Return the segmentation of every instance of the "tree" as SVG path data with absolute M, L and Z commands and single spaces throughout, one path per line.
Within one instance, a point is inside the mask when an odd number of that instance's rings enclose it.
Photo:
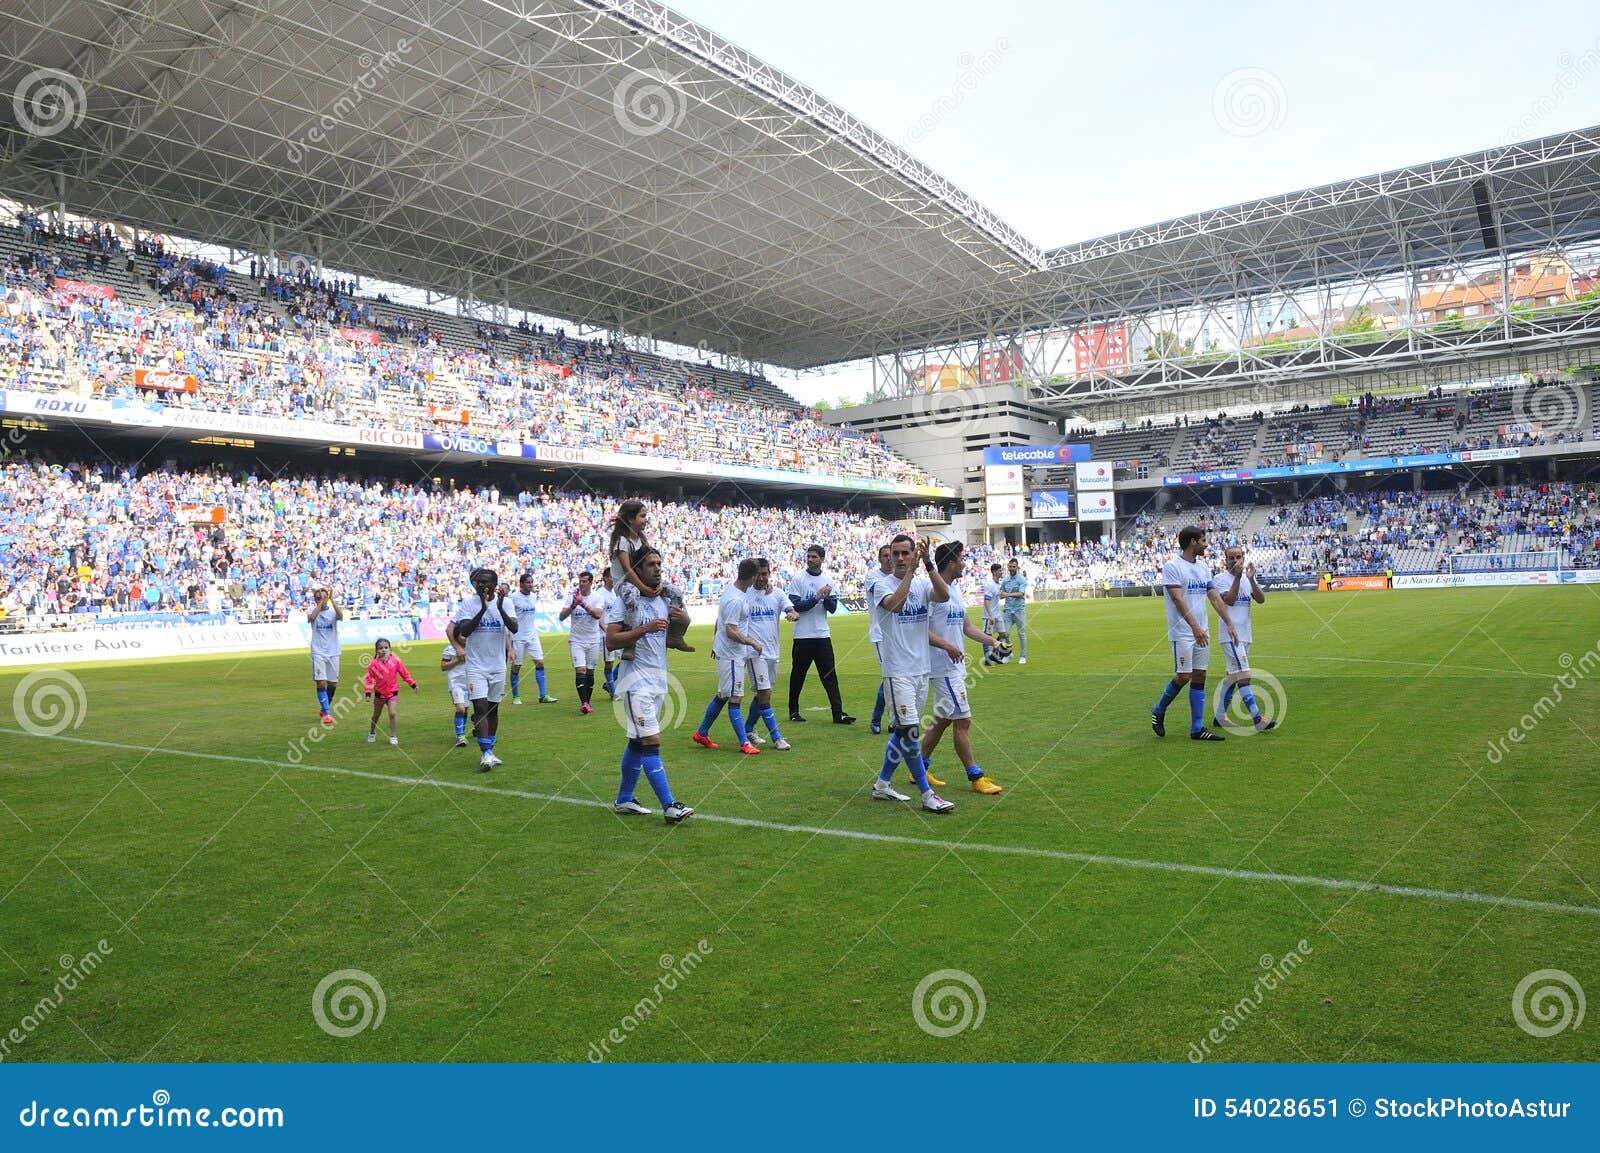
M 1179 359 L 1194 356 L 1194 343 L 1192 339 L 1186 340 L 1180 339 L 1176 333 L 1166 330 L 1159 330 L 1153 336 L 1150 347 L 1146 350 L 1145 357 L 1147 361 Z

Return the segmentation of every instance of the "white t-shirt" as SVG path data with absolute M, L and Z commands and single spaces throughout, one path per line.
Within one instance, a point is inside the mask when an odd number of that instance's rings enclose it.
M 884 608 L 881 602 L 899 587 L 899 580 L 881 576 L 874 583 L 872 614 L 879 631 L 879 660 L 884 677 L 917 677 L 929 675 L 928 631 L 932 586 L 926 574 L 918 573 L 912 580 L 901 608 L 896 613 Z
M 633 644 L 634 660 L 623 662 L 619 684 L 625 682 L 631 689 L 665 693 L 669 688 L 666 649 L 666 631 L 643 634 Z M 631 630 L 654 619 L 667 620 L 669 607 L 664 597 L 640 597 L 636 601 L 631 620 L 623 601 L 614 597 L 606 610 L 606 624 L 619 624 Z
M 581 645 L 600 644 L 602 625 L 609 595 L 603 587 L 592 587 L 590 593 L 576 605 L 568 618 L 571 640 Z M 597 609 L 601 615 L 598 619 L 590 613 L 585 605 Z
M 457 663 L 445 672 L 446 683 L 447 687 L 453 690 L 459 687 L 464 688 L 467 682 L 467 672 L 465 663 Z M 442 664 L 444 659 L 451 657 L 455 652 L 455 646 L 447 643 L 443 648 L 440 655 Z
M 312 622 L 310 649 L 312 655 L 320 657 L 337 657 L 340 653 L 337 614 L 331 606 L 320 611 Z
M 810 639 L 827 638 L 831 636 L 830 625 L 825 605 L 819 601 L 814 607 L 800 613 L 794 624 L 793 635 L 795 639 Z M 818 589 L 827 584 L 837 591 L 839 582 L 829 573 L 824 571 L 814 576 L 807 571 L 803 570 L 791 577 L 787 592 L 799 597 L 803 601 L 816 595 Z
M 891 582 L 888 589 L 893 590 L 897 583 L 891 574 L 886 574 L 877 566 L 869 570 L 864 583 L 863 589 L 869 613 L 868 638 L 870 642 L 876 644 L 881 641 L 881 631 L 878 619 L 877 606 L 882 594 L 877 592 L 877 585 L 884 580 Z
M 1191 614 L 1199 618 L 1200 625 L 1205 628 L 1208 618 L 1206 593 L 1211 584 L 1212 574 L 1209 563 L 1203 558 L 1191 562 L 1184 559 L 1180 554 L 1167 561 L 1161 571 L 1161 585 L 1166 586 L 1178 586 Z M 1169 640 L 1193 640 L 1193 634 L 1177 602 L 1169 592 L 1166 598 L 1166 608 Z
M 949 600 L 945 604 L 929 603 L 929 632 L 963 650 L 965 645 L 966 605 L 957 585 L 951 584 Z M 929 674 L 934 677 L 941 677 L 956 672 L 964 672 L 964 662 L 958 665 L 945 651 L 929 645 Z
M 519 634 L 523 633 L 521 623 L 526 616 L 530 633 L 538 631 L 534 618 L 537 611 L 537 600 L 533 594 L 525 594 L 518 590 L 507 596 L 506 601 L 512 613 L 519 622 Z
M 993 618 L 1000 616 L 1001 589 L 999 583 L 991 578 L 985 578 L 981 586 L 985 617 Z
M 491 598 L 478 625 L 464 640 L 467 658 L 465 667 L 471 673 L 491 675 L 503 672 L 506 659 L 507 630 L 495 599 Z M 477 613 L 482 599 L 476 594 L 459 605 L 457 622 L 470 621 Z
M 770 588 L 764 592 L 752 586 L 747 595 L 749 606 L 749 626 L 746 633 L 761 642 L 763 659 L 777 659 L 779 655 L 779 622 L 790 603 L 780 590 Z
M 721 660 L 746 660 L 754 654 L 749 646 L 732 641 L 726 634 L 725 629 L 730 626 L 747 635 L 750 616 L 748 590 L 742 590 L 730 582 L 723 590 L 720 598 L 713 647 L 714 658 Z
M 1241 575 L 1239 579 L 1239 590 L 1236 603 L 1231 606 L 1224 605 L 1227 620 L 1231 623 L 1241 643 L 1252 642 L 1251 608 L 1254 583 L 1248 575 Z M 1219 596 L 1224 596 L 1233 589 L 1233 575 L 1225 569 L 1216 574 L 1211 584 Z

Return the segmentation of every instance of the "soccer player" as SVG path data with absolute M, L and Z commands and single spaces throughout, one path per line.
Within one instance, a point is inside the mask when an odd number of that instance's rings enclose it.
M 874 607 L 880 598 L 875 594 L 877 583 L 886 581 L 889 588 L 894 586 L 891 545 L 884 545 L 879 548 L 877 568 L 869 571 L 864 582 L 863 590 L 869 613 L 868 638 L 874 647 L 875 655 L 880 655 L 881 632 Z M 869 722 L 869 730 L 875 735 L 881 734 L 881 724 L 886 704 L 883 683 L 881 679 Z
M 453 620 L 447 628 L 447 639 L 465 651 L 468 692 L 473 708 L 475 737 L 481 752 L 479 771 L 489 771 L 503 763 L 495 753 L 499 704 L 504 695 L 507 638 L 518 631 L 518 620 L 506 604 L 508 589 L 493 570 L 478 567 L 469 577 L 474 594 L 460 606 L 461 619 Z M 473 600 L 478 602 L 474 612 Z
M 600 608 L 602 613 L 602 640 L 605 645 L 603 653 L 605 665 L 603 686 L 611 699 L 616 700 L 616 690 L 617 665 L 621 655 L 620 650 L 611 650 L 604 640 L 604 621 L 611 604 L 616 600 L 611 571 L 609 566 L 601 571 L 601 586 L 592 590 L 588 599 L 590 603 Z
M 788 691 L 789 717 L 792 722 L 803 723 L 807 719 L 800 713 L 800 694 L 810 667 L 815 663 L 821 683 L 828 698 L 835 724 L 854 724 L 855 718 L 844 711 L 838 683 L 828 615 L 838 609 L 834 576 L 822 572 L 826 551 L 822 544 L 813 544 L 807 548 L 804 571 L 793 578 L 787 594 L 796 614 L 792 642 L 792 665 Z
M 441 653 L 440 669 L 444 676 L 454 709 L 455 747 L 468 747 L 466 735 L 467 719 L 470 700 L 466 670 L 466 651 L 453 643 L 447 643 Z
M 621 780 L 613 811 L 622 815 L 650 815 L 652 811 L 636 802 L 634 792 L 641 773 L 646 777 L 663 806 L 666 823 L 676 824 L 691 816 L 695 810 L 674 799 L 660 755 L 660 708 L 669 690 L 665 642 L 670 622 L 687 623 L 688 613 L 682 606 L 670 605 L 660 591 L 661 555 L 652 547 L 642 546 L 629 557 L 630 567 L 656 594 L 643 593 L 626 604 L 618 597 L 607 608 L 606 645 L 634 655 L 624 660 L 619 682 L 626 712 L 627 747 L 621 760 Z
M 878 652 L 890 720 L 890 735 L 879 776 L 872 786 L 872 798 L 899 801 L 911 799 L 893 788 L 895 766 L 904 761 L 922 795 L 923 808 L 934 813 L 950 813 L 956 806 L 938 795 L 927 778 L 920 748 L 920 710 L 927 697 L 929 670 L 929 632 L 930 604 L 942 608 L 949 600 L 949 588 L 928 557 L 926 544 L 901 533 L 890 542 L 894 584 L 882 579 L 872 581 L 871 610 L 880 632 Z
M 747 678 L 756 690 L 751 716 L 763 722 L 776 750 L 787 750 L 792 747 L 781 735 L 771 701 L 772 691 L 777 679 L 780 647 L 779 620 L 785 618 L 794 621 L 799 615 L 783 594 L 771 586 L 771 566 L 767 558 L 756 558 L 757 570 L 753 585 L 747 594 L 749 605 L 749 633 L 760 645 L 762 652 L 747 659 Z M 752 725 L 749 735 L 752 743 L 759 743 L 759 734 Z
M 995 562 L 990 565 L 989 576 L 982 582 L 983 630 L 995 638 L 1002 633 L 1003 627 L 1001 608 L 1001 590 L 1000 585 L 1004 571 L 1001 563 Z M 983 657 L 986 663 L 1004 663 L 1005 657 L 991 661 L 994 651 L 993 640 L 983 647 Z
M 314 590 L 314 603 L 307 613 L 306 618 L 311 627 L 310 647 L 313 679 L 319 704 L 320 720 L 323 725 L 332 725 L 331 704 L 336 694 L 340 673 L 340 650 L 338 636 L 338 622 L 344 619 L 344 610 L 337 604 L 330 587 L 319 587 Z
M 1178 533 L 1179 554 L 1165 563 L 1161 573 L 1161 581 L 1165 589 L 1168 636 L 1173 651 L 1174 675 L 1151 711 L 1151 724 L 1156 736 L 1165 736 L 1164 717 L 1169 706 L 1187 684 L 1191 716 L 1190 739 L 1218 741 L 1226 738 L 1204 726 L 1206 673 L 1209 662 L 1209 635 L 1206 628 L 1208 596 L 1213 574 L 1204 558 L 1206 539 L 1204 530 L 1197 526 L 1188 526 Z
M 402 680 L 409 685 L 413 692 L 417 692 L 417 684 L 402 660 L 392 652 L 392 645 L 388 639 L 380 638 L 375 644 L 374 656 L 367 667 L 364 680 L 364 695 L 374 706 L 367 739 L 368 743 L 375 743 L 377 722 L 386 708 L 388 713 L 391 745 L 398 745 L 397 716 L 396 699 L 398 695 L 398 683 Z
M 749 739 L 742 711 L 746 663 L 751 657 L 764 658 L 763 647 L 748 632 L 750 614 L 747 594 L 753 585 L 759 567 L 755 559 L 746 557 L 739 562 L 735 581 L 724 587 L 720 598 L 713 642 L 713 655 L 717 664 L 718 687 L 693 738 L 694 742 L 708 749 L 718 748 L 708 735 L 710 727 L 726 706 L 730 723 L 739 742 L 739 751 L 746 755 L 757 755 L 760 751 Z
M 1209 597 L 1227 631 L 1228 639 L 1222 642 L 1226 669 L 1223 695 L 1214 711 L 1214 723 L 1219 728 L 1235 727 L 1226 715 L 1236 690 L 1245 703 L 1257 731 L 1268 731 L 1276 727 L 1276 722 L 1263 716 L 1252 690 L 1249 651 L 1252 640 L 1252 603 L 1265 603 L 1265 590 L 1255 581 L 1255 565 L 1244 561 L 1244 548 L 1234 544 L 1224 550 L 1225 565 L 1212 580 Z
M 561 621 L 570 619 L 569 650 L 574 671 L 576 689 L 580 699 L 580 713 L 587 715 L 593 712 L 590 702 L 594 685 L 594 670 L 601 665 L 602 640 L 601 629 L 606 600 L 595 597 L 592 572 L 585 571 L 578 577 L 578 584 L 571 599 L 558 616 Z
M 953 744 L 974 792 L 989 795 L 1001 793 L 1003 788 L 989 778 L 975 760 L 970 736 L 971 714 L 965 682 L 964 643 L 967 637 L 989 647 L 995 638 L 969 623 L 966 605 L 957 584 L 964 574 L 964 546 L 959 542 L 940 543 L 935 553 L 935 567 L 949 589 L 947 602 L 931 606 L 929 622 L 929 669 L 934 721 L 921 740 L 921 752 L 926 772 L 934 751 L 947 728 L 953 729 Z M 927 771 L 928 783 L 936 787 L 944 784 Z
M 1025 666 L 1027 662 L 1026 603 L 1027 579 L 1021 572 L 1019 561 L 1014 557 L 1007 562 L 1007 576 L 1000 582 L 1005 630 L 1008 635 L 1014 628 L 1020 652 L 1019 665 Z
M 541 705 L 557 703 L 558 699 L 548 695 L 546 673 L 541 639 L 536 626 L 537 602 L 533 595 L 533 575 L 525 572 L 519 579 L 518 588 L 509 599 L 513 613 L 525 626 L 508 636 L 508 654 L 511 661 L 510 679 L 512 703 L 517 706 L 523 704 L 520 694 L 520 675 L 523 664 L 530 658 L 535 662 L 534 672 Z

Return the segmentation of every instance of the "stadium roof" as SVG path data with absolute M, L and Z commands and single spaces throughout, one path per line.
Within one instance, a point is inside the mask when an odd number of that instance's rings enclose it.
M 702 28 L 646 0 L 252 0 L 9 0 L 0 11 L 0 90 L 19 97 L 0 104 L 0 192 L 37 204 L 63 200 L 73 212 L 259 251 L 310 252 L 332 267 L 795 368 L 1076 323 L 1481 254 L 1487 242 L 1528 246 L 1600 235 L 1600 129 L 1585 130 L 1181 218 L 1046 252 L 961 190 L 818 94 Z M 26 103 L 55 84 L 66 104 Z

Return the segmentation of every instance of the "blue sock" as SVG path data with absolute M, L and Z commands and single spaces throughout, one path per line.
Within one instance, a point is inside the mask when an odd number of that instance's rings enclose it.
M 460 713 L 454 715 L 454 723 L 455 735 L 459 738 L 464 736 L 466 732 L 466 717 Z
M 617 798 L 618 803 L 634 800 L 636 786 L 642 770 L 644 756 L 631 746 L 625 748 L 621 762 L 621 780 Z
M 871 716 L 871 725 L 880 725 L 885 709 L 885 694 L 881 683 L 880 683 L 877 695 Z
M 542 699 L 547 696 L 547 687 L 546 670 L 541 667 L 535 669 L 535 677 L 539 691 L 540 698 Z
M 741 746 L 748 743 L 748 733 L 742 713 L 741 704 L 730 702 L 727 706 L 727 712 L 732 727 Z
M 476 741 L 481 751 L 486 753 L 491 751 L 494 743 L 492 738 L 484 737 L 477 737 Z
M 617 664 L 612 664 L 606 668 L 604 676 L 604 682 L 607 693 L 614 695 L 617 673 Z
M 1195 686 L 1191 684 L 1189 690 L 1189 700 L 1191 715 L 1191 732 L 1200 731 L 1204 726 L 1204 715 L 1206 696 L 1204 688 Z
M 520 696 L 520 672 L 511 672 L 510 677 L 511 695 L 515 698 Z
M 882 767 L 879 776 L 879 780 L 886 783 L 891 782 L 900 760 L 900 752 L 897 734 L 891 731 L 885 750 Z
M 782 739 L 774 709 L 769 705 L 761 711 L 761 719 L 764 723 L 772 740 L 776 742 Z
M 966 774 L 970 780 L 977 780 L 985 774 L 979 765 L 974 765 L 966 768 Z
M 1181 686 L 1174 680 L 1169 680 L 1153 710 L 1157 714 L 1164 714 L 1168 707 L 1181 691 Z
M 669 807 L 675 802 L 669 786 L 666 773 L 658 751 L 642 755 L 642 768 L 645 775 L 663 807 Z
M 330 699 L 328 690 L 321 688 L 317 688 L 316 693 L 321 713 L 330 713 Z
M 1230 681 L 1225 688 L 1221 703 L 1218 709 L 1218 716 L 1226 716 L 1238 686 Z
M 711 702 L 707 705 L 702 722 L 698 730 L 701 736 L 708 736 L 710 728 L 722 711 L 725 702 L 722 698 L 714 696 Z
M 1250 685 L 1239 686 L 1239 692 L 1247 707 L 1253 720 L 1258 723 L 1262 720 L 1262 715 Z
M 918 789 L 925 793 L 931 790 L 924 767 L 924 761 L 921 755 L 920 746 L 908 736 L 903 739 L 903 751 L 902 755 L 909 767 L 911 775 Z

